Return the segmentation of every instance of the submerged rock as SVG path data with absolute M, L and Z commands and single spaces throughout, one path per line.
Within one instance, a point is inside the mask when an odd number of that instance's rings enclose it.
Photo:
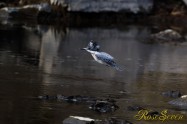
M 42 96 L 38 96 L 38 99 L 43 100 L 54 100 L 65 101 L 69 103 L 75 103 L 90 104 L 89 108 L 92 110 L 102 113 L 105 113 L 112 112 L 118 109 L 119 108 L 115 103 L 116 101 L 112 99 L 109 99 L 101 100 L 97 98 L 88 96 L 74 95 L 76 96 L 65 96 L 61 95 L 53 96 L 46 95 Z
M 64 97 L 64 100 L 71 103 L 79 103 L 83 102 L 88 103 L 92 103 L 96 101 L 96 98 L 87 96 L 83 96 L 77 95 L 76 96 L 72 96 Z
M 187 109 L 187 95 L 184 95 L 179 98 L 175 99 L 171 101 L 169 101 L 169 105 L 170 104 L 180 109 Z
M 45 100 L 56 100 L 57 98 L 57 96 L 53 96 L 46 95 L 42 96 L 38 96 L 38 99 Z
M 145 110 L 143 107 L 139 106 L 129 106 L 128 105 L 127 110 L 132 111 L 136 111 Z
M 96 100 L 96 98 L 87 96 L 82 96 L 78 95 L 72 96 L 66 96 L 58 94 L 59 95 L 53 96 L 46 95 L 42 96 L 38 96 L 39 99 L 44 100 L 58 100 L 65 101 L 71 103 L 82 103 L 80 102 L 85 103 L 94 103 Z
M 182 95 L 180 91 L 172 91 L 174 90 L 170 91 L 162 92 L 162 95 L 168 97 L 174 98 L 178 98 L 182 96 Z
M 152 33 L 151 37 L 152 42 L 164 43 L 169 42 L 167 43 L 174 42 L 183 42 L 184 41 L 184 37 L 182 35 L 175 31 L 171 29 L 166 29 L 166 30 L 158 32 L 159 33 L 153 34 Z
M 102 113 L 112 112 L 119 108 L 115 103 L 115 102 L 108 100 L 97 100 L 95 103 L 91 104 L 89 108 L 92 110 Z

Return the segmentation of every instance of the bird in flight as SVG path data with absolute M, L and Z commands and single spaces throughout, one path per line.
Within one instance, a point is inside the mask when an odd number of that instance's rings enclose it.
M 91 54 L 95 61 L 96 61 L 101 64 L 105 64 L 106 65 L 114 68 L 119 71 L 122 71 L 122 69 L 118 66 L 114 60 L 114 57 L 113 57 L 107 53 L 103 52 L 100 52 L 100 47 L 97 42 L 90 41 L 87 46 L 88 47 L 82 48 L 82 50 L 86 50 L 87 52 L 91 53 Z

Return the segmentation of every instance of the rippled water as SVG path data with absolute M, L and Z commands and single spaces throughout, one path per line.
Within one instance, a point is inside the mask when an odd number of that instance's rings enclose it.
M 117 28 L 103 28 L 99 27 L 87 28 L 71 28 L 63 29 L 51 26 L 45 26 L 1 25 L 0 28 L 0 124 L 60 124 L 63 120 L 71 115 L 89 117 L 99 119 L 103 119 L 111 117 L 117 117 L 128 120 L 134 123 L 140 124 L 145 123 L 159 123 L 158 121 L 154 122 L 136 121 L 133 116 L 138 113 L 127 111 L 127 106 L 132 105 L 139 105 L 153 110 L 160 111 L 167 108 L 170 113 L 187 115 L 185 110 L 180 111 L 171 106 L 167 102 L 172 99 L 161 96 L 161 92 L 171 90 L 180 90 L 183 94 L 187 94 L 186 88 L 187 76 L 187 43 L 175 45 L 159 44 L 145 44 L 143 41 L 149 40 L 147 38 L 152 32 L 150 27 L 140 26 L 125 26 L 121 29 Z M 77 104 L 71 104 L 60 101 L 47 101 L 37 100 L 36 97 L 44 94 L 53 95 L 62 94 L 67 96 L 76 95 L 92 96 L 102 98 L 112 98 L 116 100 L 120 109 L 114 112 L 106 114 L 100 114 L 89 109 L 87 105 Z M 109 67 L 96 63 L 90 54 L 80 50 L 87 45 L 90 40 L 98 41 L 102 50 L 114 56 L 116 60 L 125 70 L 121 72 Z M 186 121 L 172 121 L 164 123 L 178 123 L 185 124 Z

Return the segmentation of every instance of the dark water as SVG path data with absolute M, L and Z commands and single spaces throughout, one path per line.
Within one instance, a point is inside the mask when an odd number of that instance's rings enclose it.
M 111 117 L 117 117 L 128 120 L 137 124 L 162 123 L 158 121 L 136 121 L 133 116 L 138 113 L 127 111 L 127 106 L 132 105 L 139 105 L 153 110 L 160 111 L 167 109 L 170 113 L 179 114 L 184 114 L 187 120 L 187 112 L 184 110 L 177 110 L 166 102 L 172 99 L 161 96 L 161 92 L 171 90 L 180 90 L 183 94 L 187 94 L 186 88 L 187 78 L 187 43 L 182 43 L 177 45 L 157 44 L 147 44 L 143 43 L 152 32 L 151 27 L 139 26 L 125 26 L 121 29 L 117 28 L 102 28 L 98 27 L 92 28 L 73 28 L 61 29 L 51 26 L 23 26 L 1 25 L 0 28 L 0 124 L 61 124 L 63 120 L 71 115 L 78 116 L 89 117 L 97 119 L 103 119 Z M 67 96 L 76 95 L 92 96 L 102 98 L 112 98 L 116 100 L 120 109 L 114 112 L 106 114 L 100 114 L 89 109 L 87 105 L 78 104 L 71 104 L 60 101 L 44 101 L 35 99 L 37 96 L 46 94 L 51 95 L 62 94 Z M 121 72 L 109 67 L 96 63 L 89 54 L 80 50 L 80 48 L 85 47 L 90 40 L 98 41 L 102 50 L 114 56 L 116 60 L 125 70 Z M 186 124 L 186 120 L 182 121 L 171 121 L 163 123 L 177 123 Z

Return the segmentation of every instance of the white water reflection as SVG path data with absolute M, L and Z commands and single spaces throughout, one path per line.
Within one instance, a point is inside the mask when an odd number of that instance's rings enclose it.
M 41 42 L 40 57 L 40 62 L 39 66 L 42 68 L 45 73 L 54 73 L 52 72 L 53 68 L 54 63 L 55 64 L 58 57 L 58 50 L 60 45 L 60 41 L 61 42 L 64 35 L 64 33 L 62 32 L 56 33 L 55 30 L 50 28 L 47 32 L 43 33 L 42 38 L 41 36 L 41 40 L 42 44 Z

